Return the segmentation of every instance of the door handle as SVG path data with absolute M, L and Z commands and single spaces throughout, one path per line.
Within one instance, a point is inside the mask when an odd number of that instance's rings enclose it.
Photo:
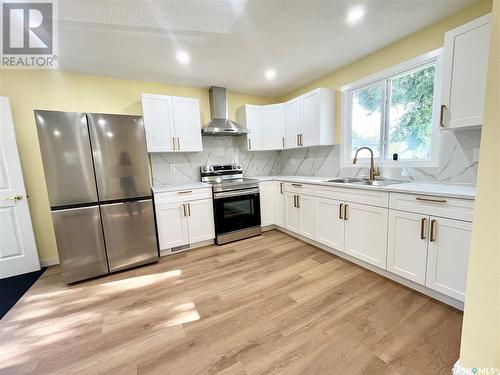
M 175 137 L 172 137 L 172 140 L 173 150 L 176 150 Z
M 342 202 L 339 206 L 339 219 L 343 219 L 343 208 L 344 204 Z
M 431 220 L 431 224 L 430 229 L 431 227 L 430 236 L 430 241 L 433 242 L 436 240 L 436 236 L 435 238 L 436 232 L 436 225 L 437 221 L 435 220 Z
M 426 218 L 422 218 L 421 220 L 420 235 L 420 239 L 424 240 L 426 239 L 425 232 L 426 224 L 427 220 Z
M 440 117 L 439 124 L 441 128 L 443 128 L 445 127 L 444 118 L 444 112 L 446 109 L 446 105 L 441 105 L 440 110 Z
M 181 150 L 180 143 L 180 139 L 181 138 L 177 137 L 177 146 L 178 150 Z
M 24 197 L 21 195 L 17 195 L 13 196 L 5 197 L 4 200 L 13 201 L 19 201 Z
M 344 220 L 346 220 L 347 222 L 348 218 L 347 212 L 348 206 L 348 204 L 345 204 L 344 207 Z
M 188 215 L 188 216 L 192 216 L 191 215 L 190 203 L 187 203 Z

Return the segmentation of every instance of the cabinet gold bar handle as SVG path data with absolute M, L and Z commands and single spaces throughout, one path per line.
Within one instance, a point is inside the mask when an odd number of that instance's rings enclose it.
M 300 208 L 300 197 L 301 196 L 297 195 L 297 208 Z
M 424 240 L 426 239 L 425 232 L 426 224 L 427 220 L 426 218 L 422 218 L 421 221 L 420 235 L 420 239 Z
M 347 209 L 348 211 L 348 204 L 345 204 L 344 207 L 344 220 L 348 220 Z
M 441 128 L 445 127 L 444 120 L 444 112 L 446 108 L 446 106 L 445 105 L 441 105 L 440 110 L 440 120 L 439 124 Z
M 172 137 L 173 150 L 177 150 L 176 149 L 175 137 Z
M 186 207 L 184 203 L 182 205 L 183 212 L 183 216 L 186 217 L 187 216 L 186 213 Z
M 185 194 L 192 193 L 192 190 L 185 190 L 187 191 L 182 191 L 176 192 L 179 194 Z
M 283 194 L 283 182 L 281 182 L 280 185 L 280 194 Z
M 416 197 L 416 200 L 421 201 L 429 202 L 440 203 L 445 203 L 448 202 L 444 199 L 434 199 L 426 198 Z
M 187 203 L 188 215 L 188 216 L 192 216 L 191 215 L 190 203 Z
M 282 137 L 282 147 L 284 150 L 285 146 L 285 139 L 286 138 Z
M 297 146 L 300 146 L 300 136 L 301 135 L 297 134 Z
M 339 219 L 343 219 L 343 204 L 340 204 L 339 207 Z
M 294 183 L 293 183 L 290 185 L 297 187 L 302 187 L 302 184 Z
M 300 137 L 300 146 L 303 146 L 303 135 L 301 132 Z
M 435 220 L 431 220 L 431 222 L 430 241 L 432 242 L 436 240 L 435 236 L 436 232 L 436 226 L 435 228 L 437 221 Z
M 177 137 L 177 146 L 178 150 L 181 150 L 180 143 L 180 139 L 181 138 Z
M 297 200 L 298 196 L 296 195 L 294 195 L 294 207 L 298 208 L 296 207 L 298 207 L 298 202 L 297 204 L 298 198 Z

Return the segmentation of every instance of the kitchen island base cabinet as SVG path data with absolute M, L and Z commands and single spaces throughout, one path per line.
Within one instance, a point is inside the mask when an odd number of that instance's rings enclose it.
M 387 241 L 388 213 L 388 209 L 384 208 L 352 203 L 347 203 L 344 207 L 345 233 L 345 252 L 350 255 L 371 264 L 384 269 L 386 268 Z
M 389 215 L 388 246 L 387 270 L 408 279 L 423 285 L 425 284 L 427 257 L 428 231 L 429 216 L 409 212 L 390 210 Z
M 315 197 L 315 240 L 320 243 L 340 251 L 344 251 L 344 230 L 343 207 L 344 205 L 342 201 L 332 200 L 334 199 L 321 198 Z
M 456 220 L 430 216 L 430 228 L 428 254 L 426 286 L 437 291 L 457 299 L 463 302 L 465 298 L 465 294 L 470 243 L 471 243 L 472 223 Z

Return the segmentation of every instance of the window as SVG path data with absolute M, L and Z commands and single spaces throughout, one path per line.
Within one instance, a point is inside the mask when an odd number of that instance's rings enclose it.
M 364 146 L 370 147 L 381 165 L 407 166 L 412 165 L 432 165 L 437 163 L 437 139 L 439 135 L 436 115 L 439 102 L 440 87 L 439 83 L 441 50 L 437 50 L 423 56 L 342 88 L 343 94 L 343 130 L 344 138 L 342 155 L 345 165 L 350 165 L 357 149 Z M 360 160 L 367 160 L 369 153 L 359 153 Z

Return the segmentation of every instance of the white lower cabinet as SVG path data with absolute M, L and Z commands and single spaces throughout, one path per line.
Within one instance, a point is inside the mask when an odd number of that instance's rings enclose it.
M 387 257 L 387 270 L 405 278 L 424 285 L 425 283 L 427 259 L 428 229 L 429 217 L 425 215 L 415 213 L 393 210 L 389 210 L 388 248 Z
M 387 238 L 388 208 L 383 208 L 354 203 L 348 203 L 344 206 L 345 236 L 344 244 L 346 253 L 352 256 L 371 264 L 384 269 L 386 268 Z
M 157 222 L 158 228 L 159 244 L 161 250 L 179 246 L 189 243 L 189 238 L 187 217 L 184 213 L 185 209 L 184 203 L 180 202 L 157 205 L 156 210 Z
M 315 240 L 320 243 L 340 251 L 344 251 L 344 228 L 345 228 L 343 216 L 343 202 L 331 199 L 315 197 Z
M 299 233 L 299 229 L 300 225 L 299 222 L 300 218 L 300 214 L 299 209 L 296 204 L 296 199 L 297 195 L 290 192 L 285 192 L 285 228 L 290 231 L 297 233 Z
M 314 209 L 314 199 L 312 196 L 304 195 L 298 195 L 297 202 L 299 210 L 299 234 L 310 239 L 314 239 L 315 224 Z
M 163 250 L 198 242 L 213 239 L 215 235 L 213 213 L 213 205 L 211 199 L 200 199 L 202 200 L 185 201 L 181 201 L 169 203 L 161 203 L 156 205 L 156 212 L 158 231 L 160 249 Z
M 274 203 L 273 201 L 274 207 L 274 224 L 281 227 L 285 227 L 285 203 L 284 182 L 274 181 L 274 197 L 273 195 Z
M 426 286 L 442 293 L 448 295 L 461 301 L 465 300 L 465 294 L 469 253 L 471 239 L 472 223 L 456 220 L 430 216 L 430 226 L 427 269 Z
M 275 221 L 274 209 L 275 181 L 266 181 L 260 183 L 260 202 L 261 222 L 261 226 L 273 225 Z
M 187 218 L 189 237 L 189 243 L 195 243 L 212 239 L 215 237 L 214 226 L 213 203 L 212 199 L 206 199 L 187 202 L 187 208 L 188 214 Z

